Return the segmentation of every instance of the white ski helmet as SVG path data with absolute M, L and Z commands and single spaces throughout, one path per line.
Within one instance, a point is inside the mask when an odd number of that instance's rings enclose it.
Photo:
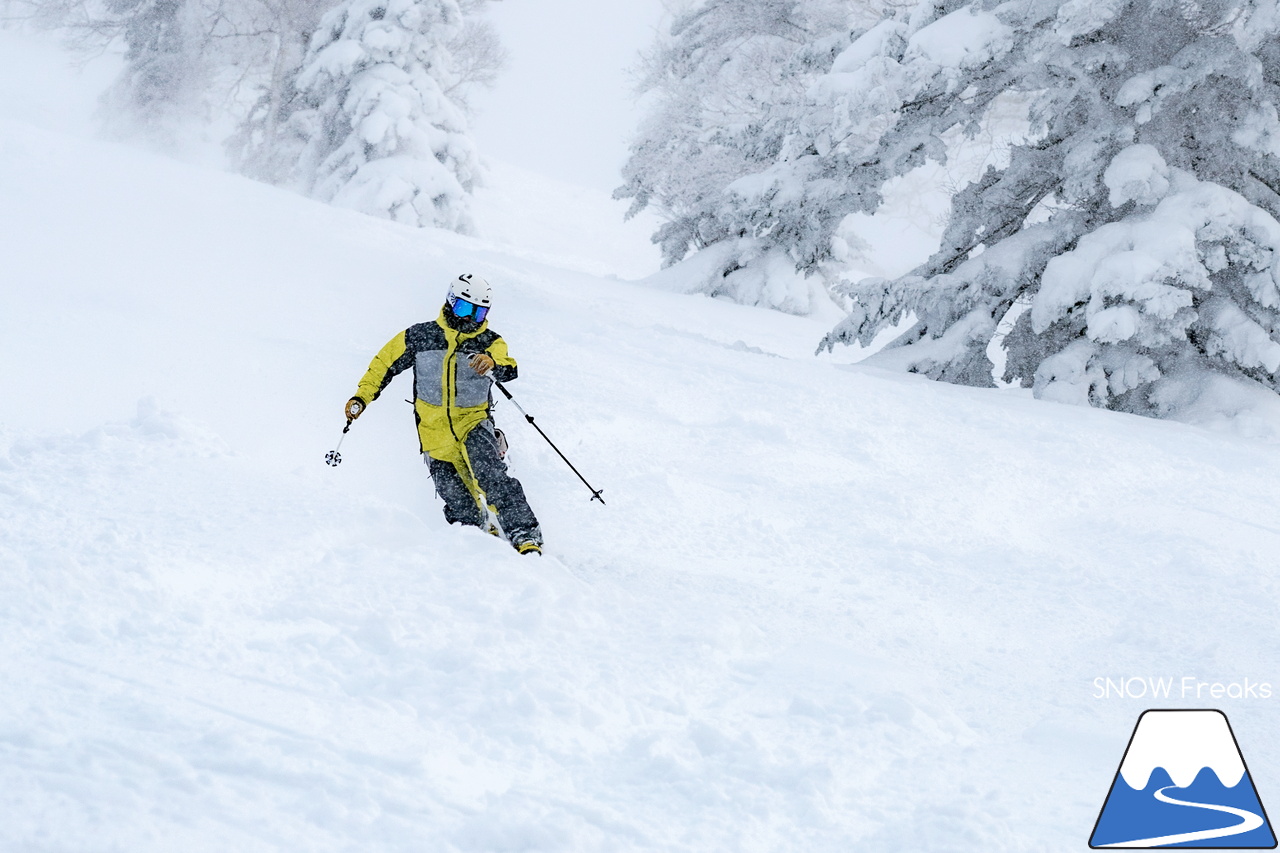
M 488 309 L 491 305 L 492 289 L 488 282 L 480 276 L 470 273 L 463 273 L 451 282 L 448 294 L 448 302 L 453 307 L 458 299 L 462 299 L 474 305 Z
M 461 320 L 469 320 L 475 323 L 483 323 L 491 306 L 491 287 L 485 279 L 470 273 L 463 273 L 451 282 L 447 297 L 447 305 L 455 317 Z

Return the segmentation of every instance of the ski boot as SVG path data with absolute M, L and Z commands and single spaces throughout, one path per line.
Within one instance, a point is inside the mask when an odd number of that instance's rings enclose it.
M 515 531 L 510 538 L 511 545 L 521 554 L 528 554 L 535 553 L 541 556 L 542 550 L 542 536 L 539 528 L 535 526 L 533 529 L 524 531 Z

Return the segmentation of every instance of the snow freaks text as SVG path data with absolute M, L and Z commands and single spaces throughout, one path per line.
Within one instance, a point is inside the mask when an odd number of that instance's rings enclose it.
M 1092 680 L 1094 699 L 1224 699 L 1270 699 L 1273 695 L 1273 686 L 1268 682 L 1262 682 L 1246 678 L 1227 682 L 1215 681 L 1204 681 L 1194 676 L 1172 677 L 1134 676 L 1117 678 L 1099 677 Z

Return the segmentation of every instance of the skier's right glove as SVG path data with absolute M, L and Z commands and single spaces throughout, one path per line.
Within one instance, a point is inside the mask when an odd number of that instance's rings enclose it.
M 366 405 L 363 400 L 357 397 L 353 397 L 347 403 L 345 409 L 345 414 L 348 420 L 353 421 L 359 417 Z

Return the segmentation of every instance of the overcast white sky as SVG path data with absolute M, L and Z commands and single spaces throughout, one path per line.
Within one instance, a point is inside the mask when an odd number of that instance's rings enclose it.
M 638 52 L 652 43 L 656 30 L 667 19 L 662 0 L 504 0 L 491 4 L 489 13 L 510 53 L 510 62 L 492 91 L 478 93 L 473 100 L 479 112 L 472 131 L 482 154 L 543 174 L 580 185 L 611 191 L 620 184 L 619 170 L 627 155 L 627 146 L 638 117 L 628 70 L 635 66 Z

